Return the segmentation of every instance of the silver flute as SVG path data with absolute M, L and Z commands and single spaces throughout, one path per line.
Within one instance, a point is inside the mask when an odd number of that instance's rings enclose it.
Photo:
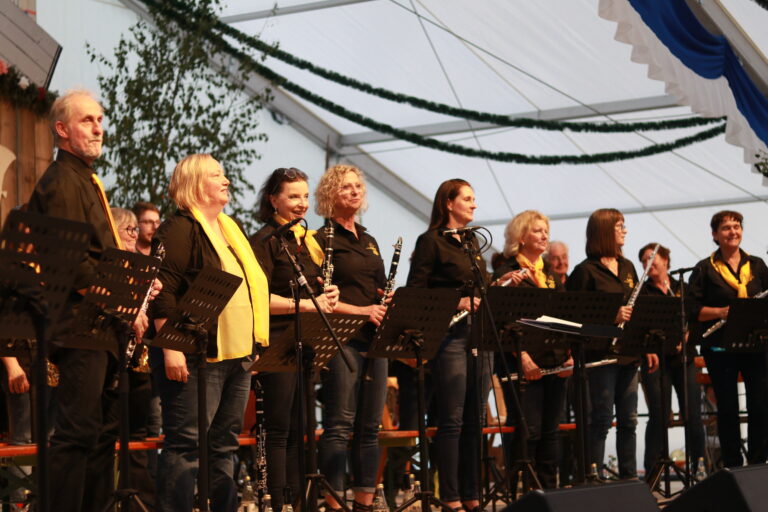
M 562 365 L 557 367 L 540 370 L 542 376 L 550 375 L 568 371 L 573 369 L 573 365 Z M 608 365 L 617 363 L 618 359 L 612 358 L 614 359 L 606 359 L 583 364 L 585 369 Z M 519 373 L 512 373 L 507 377 L 501 377 L 501 382 L 516 381 L 519 377 Z
M 720 320 L 714 324 L 708 329 L 704 333 L 701 338 L 706 338 L 724 326 L 727 322 L 727 318 L 725 318 Z M 755 299 L 760 299 L 768 296 L 768 289 L 767 289 L 751 297 Z
M 394 289 L 396 276 L 403 243 L 402 237 L 399 237 L 394 245 L 394 252 L 392 258 L 388 277 L 384 291 L 384 294 L 380 301 L 380 305 L 386 305 L 386 301 L 389 295 Z
M 631 295 L 626 305 L 629 307 L 633 307 L 642 288 L 642 287 L 648 276 L 649 271 L 658 252 L 661 245 L 656 243 L 646 265 L 643 273 L 639 281 L 633 290 Z M 611 347 L 614 347 L 618 341 L 618 338 L 613 338 L 611 345 Z M 625 327 L 626 322 L 622 322 L 617 326 L 621 329 Z
M 463 320 L 469 315 L 470 311 L 468 310 L 462 310 L 454 315 L 451 320 L 449 324 L 449 329 L 455 325 Z M 497 285 L 501 287 L 506 287 L 510 285 L 513 280 L 510 278 Z M 524 277 L 527 273 L 527 269 L 519 269 L 519 274 Z
M 326 225 L 324 229 L 325 237 L 325 254 L 321 269 L 321 274 L 323 281 L 323 287 L 328 289 L 332 284 L 332 276 L 334 268 L 332 263 L 333 257 L 333 245 L 334 233 L 333 220 L 329 218 L 330 219 L 326 219 Z

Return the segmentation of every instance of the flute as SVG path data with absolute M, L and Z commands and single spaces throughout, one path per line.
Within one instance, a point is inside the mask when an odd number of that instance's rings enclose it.
M 633 290 L 631 295 L 626 305 L 629 307 L 633 307 L 641 290 L 642 287 L 648 276 L 649 271 L 658 252 L 661 244 L 656 244 L 649 258 L 643 273 L 639 281 Z M 611 345 L 612 349 L 618 341 L 618 338 L 613 338 Z M 626 322 L 622 322 L 617 326 L 621 329 L 625 327 Z
M 574 369 L 572 365 L 562 365 L 557 367 L 546 369 L 541 369 L 541 375 L 543 376 L 555 374 Z M 608 365 L 617 363 L 618 359 L 605 359 L 584 364 L 585 369 Z M 519 373 L 513 373 L 506 377 L 501 377 L 501 382 L 516 381 L 519 377 Z
M 462 310 L 454 315 L 451 320 L 449 324 L 449 328 L 454 326 L 468 316 L 470 312 L 469 310 Z M 510 285 L 512 281 L 511 277 L 498 285 L 498 286 L 502 287 L 506 287 Z M 527 273 L 527 269 L 523 268 L 518 271 L 523 278 Z
M 393 291 L 395 284 L 395 280 L 403 243 L 402 237 L 399 237 L 394 245 L 394 252 L 392 258 L 388 277 L 384 291 L 384 294 L 380 301 L 380 305 L 386 305 L 386 301 L 389 295 Z
M 321 274 L 323 281 L 323 287 L 326 288 L 330 287 L 332 283 L 332 276 L 334 268 L 332 263 L 333 255 L 333 245 L 334 231 L 333 222 L 330 218 L 326 220 L 326 224 L 324 231 L 326 236 L 325 245 L 325 253 L 321 269 Z
M 723 319 L 721 319 L 704 332 L 701 338 L 706 338 L 719 329 L 724 326 L 727 321 L 727 317 Z M 768 296 L 768 289 L 767 289 L 751 297 L 755 299 L 760 299 Z

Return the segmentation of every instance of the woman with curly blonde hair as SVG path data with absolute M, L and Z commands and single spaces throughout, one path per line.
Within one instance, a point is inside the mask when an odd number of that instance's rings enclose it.
M 384 266 L 376 240 L 356 221 L 359 213 L 366 207 L 366 191 L 362 172 L 354 166 L 338 165 L 327 170 L 321 178 L 316 191 L 316 211 L 328 219 L 335 231 L 332 242 L 322 232 L 317 238 L 321 246 L 332 243 L 334 271 L 331 279 L 340 291 L 340 299 L 335 312 L 369 316 L 369 321 L 353 339 L 343 348 L 352 364 L 354 372 L 349 372 L 339 354 L 328 363 L 329 370 L 321 374 L 324 402 L 322 421 L 324 430 L 319 443 L 319 462 L 320 470 L 337 493 L 343 497 L 344 479 L 348 462 L 351 470 L 355 512 L 371 512 L 375 488 L 379 455 L 378 434 L 386 393 L 387 359 L 366 358 L 365 354 L 386 309 L 380 303 L 380 294 L 386 283 Z M 326 495 L 327 510 L 340 510 L 340 505 L 331 495 Z M 351 450 L 347 449 L 351 438 Z

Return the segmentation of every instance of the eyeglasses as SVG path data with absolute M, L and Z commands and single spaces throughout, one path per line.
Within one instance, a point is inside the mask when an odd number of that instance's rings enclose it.
M 139 228 L 135 226 L 129 226 L 122 229 L 129 235 L 138 235 L 139 231 Z
M 627 226 L 623 223 L 615 225 L 615 229 L 618 231 L 625 232 L 627 231 Z
M 158 226 L 162 223 L 161 222 L 160 220 L 145 219 L 140 221 L 139 220 L 139 224 L 146 225 L 150 225 Z

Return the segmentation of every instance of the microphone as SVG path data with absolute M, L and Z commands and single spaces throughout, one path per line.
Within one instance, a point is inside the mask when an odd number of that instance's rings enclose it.
M 455 234 L 463 235 L 464 234 L 473 232 L 482 228 L 479 226 L 471 226 L 462 228 L 444 229 L 439 233 L 443 236 L 451 236 Z
M 285 232 L 289 230 L 295 225 L 304 220 L 304 218 L 297 218 L 280 226 L 275 230 L 271 233 L 265 234 L 261 239 L 262 242 L 273 238 L 277 238 L 282 236 Z
M 696 267 L 682 267 L 677 269 L 669 271 L 670 274 L 681 274 L 693 271 Z

